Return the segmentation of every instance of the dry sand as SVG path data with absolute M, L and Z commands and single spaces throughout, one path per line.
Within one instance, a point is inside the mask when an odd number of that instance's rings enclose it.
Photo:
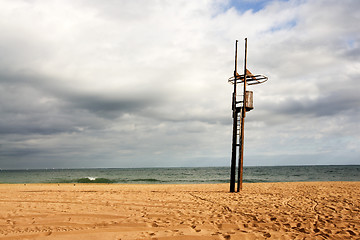
M 71 184 L 0 184 L 0 239 L 114 239 L 157 239 L 162 240 L 262 239 L 360 239 L 360 182 L 320 182 L 316 183 L 266 183 L 244 184 L 244 191 L 240 193 L 228 193 L 229 184 L 191 185 L 169 185 Z

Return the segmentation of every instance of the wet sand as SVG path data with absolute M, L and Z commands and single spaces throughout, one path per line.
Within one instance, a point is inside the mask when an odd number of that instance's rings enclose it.
M 244 184 L 244 190 L 240 193 L 229 193 L 229 184 L 176 185 L 73 184 L 0 184 L 0 239 L 112 239 L 116 240 L 139 239 L 177 240 L 242 239 L 360 239 L 360 182 L 318 182 L 314 183 L 262 183 Z

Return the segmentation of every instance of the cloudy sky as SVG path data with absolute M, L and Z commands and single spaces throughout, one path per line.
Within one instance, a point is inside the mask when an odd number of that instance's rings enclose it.
M 247 114 L 245 128 L 245 165 L 360 164 L 360 10 L 360 0 L 265 1 L 261 0 L 235 0 L 231 1 L 211 0 L 135 0 L 131 1 L 113 0 L 103 1 L 89 0 L 0 0 L 0 169 L 42 168 L 230 166 L 232 125 L 231 100 L 232 86 L 226 81 L 234 73 L 234 40 L 239 39 L 239 69 L 243 64 L 244 38 L 248 37 L 248 68 L 254 73 L 267 75 L 270 80 L 264 84 L 249 87 L 254 93 L 254 110 Z

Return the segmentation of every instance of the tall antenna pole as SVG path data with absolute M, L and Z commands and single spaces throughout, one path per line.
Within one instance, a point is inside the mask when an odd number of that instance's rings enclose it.
M 230 178 L 230 192 L 235 192 L 235 179 L 236 169 L 237 141 L 237 120 L 238 116 L 236 106 L 236 87 L 237 85 L 235 80 L 234 84 L 234 88 L 232 101 L 233 119 L 233 129 L 232 148 L 231 171 Z M 236 40 L 235 47 L 235 62 L 234 79 L 236 79 L 237 73 L 237 46 L 238 40 Z
M 241 120 L 240 146 L 239 163 L 238 182 L 237 191 L 238 193 L 241 189 L 242 191 L 243 175 L 243 161 L 244 141 L 244 125 L 246 110 L 246 89 L 247 81 L 246 83 L 247 73 L 247 38 L 245 38 L 245 49 L 244 68 L 244 81 L 243 98 L 243 102 Z

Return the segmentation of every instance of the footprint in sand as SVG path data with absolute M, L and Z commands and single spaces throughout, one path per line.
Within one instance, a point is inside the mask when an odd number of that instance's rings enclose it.
M 41 234 L 38 235 L 45 236 L 49 236 L 53 233 L 50 231 L 49 232 L 45 232 Z

